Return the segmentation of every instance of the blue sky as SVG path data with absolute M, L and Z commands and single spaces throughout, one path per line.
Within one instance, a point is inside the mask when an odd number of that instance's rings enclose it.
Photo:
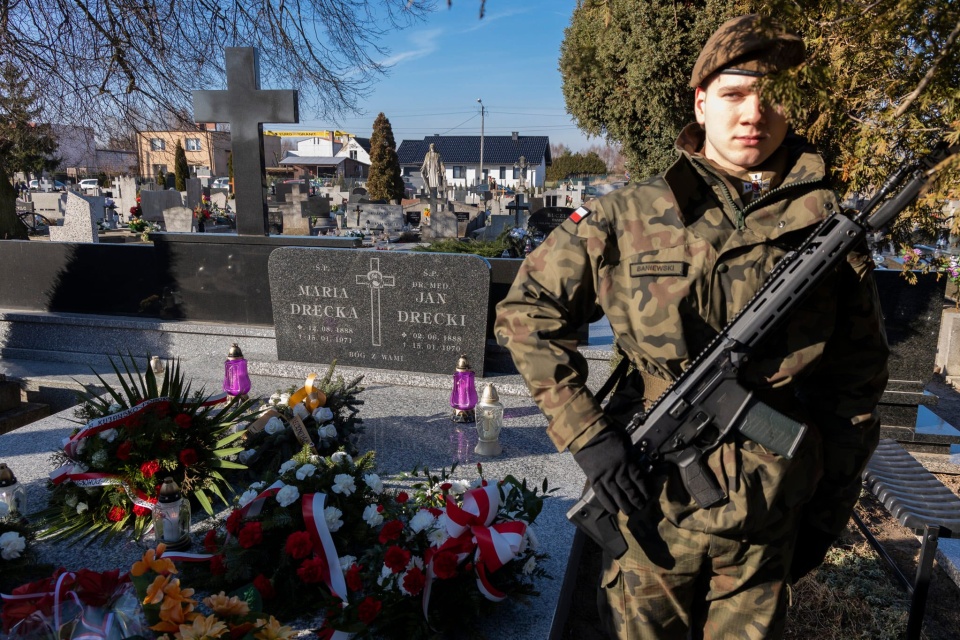
M 311 129 L 342 129 L 360 137 L 370 137 L 374 118 L 382 111 L 390 121 L 398 145 L 403 139 L 419 139 L 432 135 L 480 135 L 481 119 L 479 97 L 485 106 L 484 135 L 510 135 L 513 130 L 523 135 L 547 135 L 552 143 L 563 143 L 576 152 L 592 144 L 604 144 L 600 138 L 588 138 L 579 131 L 566 111 L 558 68 L 559 48 L 577 0 L 487 0 L 485 18 L 478 20 L 479 0 L 455 0 L 449 10 L 444 0 L 438 0 L 438 9 L 423 22 L 389 35 L 384 44 L 391 52 L 385 62 L 392 65 L 388 76 L 380 79 L 360 105 L 366 115 L 345 115 L 340 122 L 308 119 L 311 114 L 301 114 L 302 124 Z M 276 125 L 270 129 L 291 129 L 296 127 Z

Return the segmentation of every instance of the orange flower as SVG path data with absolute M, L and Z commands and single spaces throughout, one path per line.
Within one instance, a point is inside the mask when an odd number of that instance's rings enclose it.
M 269 621 L 262 619 L 258 619 L 256 623 L 259 628 L 258 632 L 253 635 L 256 640 L 288 640 L 295 637 L 296 633 L 291 627 L 285 626 L 281 626 L 280 622 L 270 615 Z
M 160 575 L 155 578 L 152 584 L 148 585 L 146 596 L 143 601 L 143 604 L 158 604 L 164 599 L 164 589 L 171 578 L 168 576 Z
M 219 621 L 215 615 L 205 616 L 200 615 L 192 620 L 192 625 L 183 624 L 179 626 L 179 631 L 181 640 L 206 640 L 210 638 L 218 638 L 227 633 L 228 629 L 227 625 L 221 621 Z
M 227 597 L 222 590 L 219 594 L 210 596 L 204 599 L 203 603 L 213 611 L 216 615 L 224 617 L 245 616 L 250 612 L 249 604 L 238 597 L 234 596 Z
M 148 549 L 144 554 L 141 560 L 134 563 L 130 572 L 132 576 L 137 577 L 141 576 L 150 571 L 163 575 L 168 574 L 176 574 L 177 570 L 172 560 L 161 558 L 163 551 L 165 551 L 165 544 L 159 543 L 156 549 Z

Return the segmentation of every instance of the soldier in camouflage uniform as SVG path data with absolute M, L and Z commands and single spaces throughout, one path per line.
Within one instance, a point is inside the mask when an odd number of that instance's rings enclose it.
M 548 433 L 558 450 L 570 449 L 603 506 L 617 517 L 630 549 L 619 559 L 605 558 L 600 600 L 611 635 L 621 638 L 777 638 L 783 634 L 787 585 L 818 565 L 843 529 L 860 492 L 860 474 L 879 438 L 876 405 L 886 384 L 888 351 L 868 252 L 853 254 L 822 283 L 741 370 L 741 382 L 766 403 L 810 427 L 796 454 L 788 460 L 735 432 L 703 457 L 727 498 L 704 510 L 689 496 L 672 466 L 644 476 L 630 459 L 624 425 L 634 413 L 650 405 L 751 298 L 778 261 L 795 248 L 840 204 L 827 182 L 823 159 L 802 139 L 790 133 L 782 112 L 760 101 L 755 85 L 759 76 L 797 66 L 804 58 L 803 41 L 751 15 L 728 21 L 708 40 L 692 74 L 697 123 L 688 126 L 677 139 L 678 160 L 663 174 L 616 191 L 579 209 L 525 259 L 509 295 L 499 304 L 495 332 L 500 343 L 508 347 L 536 402 L 549 420 Z M 576 329 L 603 312 L 607 315 L 618 346 L 634 366 L 604 409 L 586 387 L 587 363 L 577 349 Z

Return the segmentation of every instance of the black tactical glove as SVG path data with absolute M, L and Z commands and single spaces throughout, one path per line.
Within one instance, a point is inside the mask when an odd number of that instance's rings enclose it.
M 595 436 L 582 448 L 574 454 L 575 460 L 585 473 L 600 503 L 609 513 L 614 514 L 620 511 L 627 515 L 643 507 L 649 499 L 649 492 L 643 475 L 631 459 L 629 443 L 625 432 L 619 429 L 609 427 Z
M 827 553 L 837 538 L 837 536 L 830 534 L 808 524 L 801 524 L 799 529 L 790 570 L 790 581 L 794 583 L 807 574 L 821 565 Z

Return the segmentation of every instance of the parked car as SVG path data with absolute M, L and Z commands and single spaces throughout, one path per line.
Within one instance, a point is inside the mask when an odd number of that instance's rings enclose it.
M 227 177 L 217 177 L 211 184 L 211 188 L 224 189 L 229 189 L 230 185 L 230 179 Z
M 96 179 L 82 179 L 78 184 L 81 190 L 85 191 L 89 189 L 94 189 L 99 187 L 99 181 Z
M 41 188 L 38 180 L 34 179 L 29 182 L 29 189 L 32 191 L 37 191 Z M 53 188 L 56 190 L 60 190 L 65 188 L 65 186 L 62 182 L 58 181 L 53 181 Z

